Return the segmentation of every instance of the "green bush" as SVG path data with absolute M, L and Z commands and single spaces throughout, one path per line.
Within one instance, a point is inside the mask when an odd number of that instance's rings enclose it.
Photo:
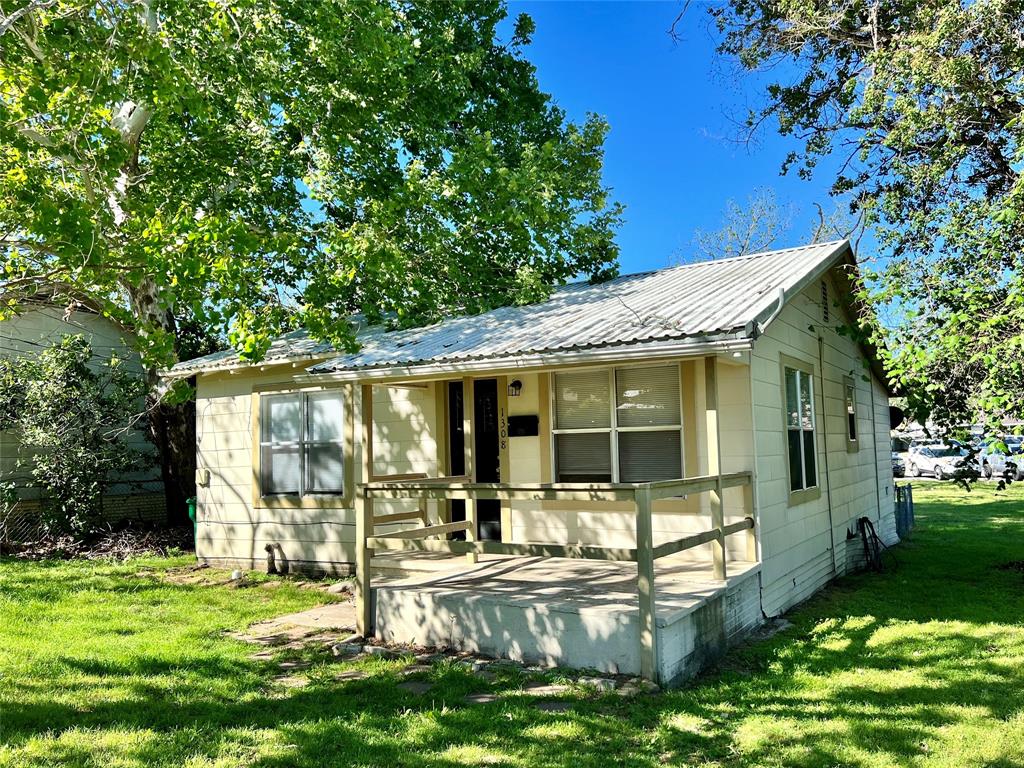
M 152 465 L 152 455 L 129 444 L 127 437 L 145 424 L 143 408 L 145 385 L 140 376 L 126 367 L 126 360 L 113 354 L 108 360 L 98 357 L 83 336 L 67 335 L 35 356 L 0 360 L 0 429 L 15 432 L 27 449 L 16 463 L 17 472 L 43 491 L 43 523 L 49 529 L 85 538 L 98 530 L 102 515 L 102 498 L 113 483 L 123 481 L 123 477 Z

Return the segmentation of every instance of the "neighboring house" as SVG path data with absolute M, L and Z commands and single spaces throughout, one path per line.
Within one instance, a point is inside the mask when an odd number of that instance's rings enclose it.
M 0 323 L 0 358 L 37 356 L 44 348 L 58 342 L 66 335 L 82 335 L 91 345 L 99 366 L 102 358 L 108 359 L 115 351 L 128 359 L 126 364 L 143 376 L 141 364 L 125 342 L 121 330 L 111 321 L 82 306 L 69 313 L 62 307 L 43 302 L 31 304 L 18 315 Z M 33 485 L 25 467 L 17 468 L 18 460 L 27 456 L 27 449 L 15 432 L 0 431 L 0 481 L 15 481 L 19 502 L 11 513 L 0 520 L 0 540 L 20 539 L 34 536 L 43 490 Z M 103 500 L 104 518 L 112 522 L 127 519 L 163 522 L 166 516 L 163 490 L 158 467 L 150 471 L 118 479 Z M 126 438 L 142 450 L 152 450 L 143 433 L 137 429 Z
M 268 549 L 293 568 L 334 573 L 358 572 L 360 629 L 391 641 L 458 646 L 499 655 L 636 673 L 669 683 L 683 678 L 766 616 L 776 616 L 860 563 L 865 552 L 857 520 L 867 517 L 885 544 L 896 542 L 887 388 L 874 352 L 835 330 L 852 318 L 854 256 L 847 241 L 694 264 L 557 289 L 547 301 L 401 331 L 364 328 L 359 352 L 342 355 L 295 332 L 276 341 L 260 365 L 246 365 L 229 351 L 178 364 L 168 375 L 197 378 L 198 559 L 220 566 L 262 567 Z

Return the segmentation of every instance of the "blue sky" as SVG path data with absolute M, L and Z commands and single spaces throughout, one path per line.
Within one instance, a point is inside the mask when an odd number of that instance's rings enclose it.
M 828 212 L 834 205 L 828 197 L 827 163 L 812 181 L 801 180 L 794 174 L 780 177 L 780 166 L 788 151 L 800 145 L 777 136 L 773 126 L 761 132 L 756 146 L 738 145 L 733 138 L 739 133 L 734 121 L 741 121 L 760 96 L 757 77 L 733 71 L 731 64 L 716 55 L 714 35 L 703 2 L 693 1 L 680 28 L 684 40 L 674 43 L 667 32 L 683 5 L 676 2 L 521 2 L 509 1 L 510 20 L 524 11 L 534 18 L 538 30 L 525 55 L 536 67 L 540 84 L 574 120 L 594 111 L 606 118 L 612 128 L 606 143 L 605 179 L 617 199 L 626 205 L 626 221 L 618 236 L 623 273 L 661 267 L 692 251 L 693 231 L 718 229 L 727 199 L 744 201 L 758 188 L 773 188 L 780 203 L 796 208 L 793 226 L 782 245 L 796 244 L 810 232 L 817 215 L 812 203 L 819 200 Z

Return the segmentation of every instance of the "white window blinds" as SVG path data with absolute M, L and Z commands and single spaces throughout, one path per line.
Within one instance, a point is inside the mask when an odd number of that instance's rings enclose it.
M 261 396 L 260 482 L 262 495 L 294 494 L 339 493 L 344 491 L 343 462 L 343 405 L 341 392 L 313 392 Z
M 565 430 L 602 428 L 607 430 L 611 425 L 610 400 L 610 378 L 607 370 L 555 374 L 556 392 L 555 403 L 557 428 Z
M 682 434 L 679 369 L 677 365 L 559 373 L 554 375 L 554 443 L 557 480 L 561 482 L 641 482 L 682 477 Z
M 610 482 L 612 478 L 611 447 L 611 379 L 608 370 L 591 370 L 579 372 L 554 374 L 555 454 L 558 482 Z
M 675 365 L 655 368 L 616 369 L 616 411 L 617 427 L 672 426 L 679 427 L 681 423 L 680 384 L 679 367 Z

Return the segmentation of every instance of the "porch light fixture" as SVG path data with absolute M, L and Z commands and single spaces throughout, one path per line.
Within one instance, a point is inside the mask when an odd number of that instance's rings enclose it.
M 516 397 L 520 396 L 522 389 L 522 382 L 517 379 L 510 382 L 508 386 L 508 397 Z

